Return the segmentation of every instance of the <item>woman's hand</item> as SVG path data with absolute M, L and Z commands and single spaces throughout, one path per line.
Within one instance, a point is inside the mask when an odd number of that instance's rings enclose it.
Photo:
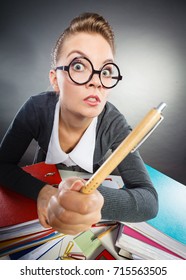
M 103 198 L 101 194 L 97 191 L 92 194 L 88 195 L 81 193 L 80 190 L 85 183 L 82 179 L 74 177 L 75 178 L 68 178 L 65 182 L 60 184 L 59 187 L 58 192 L 54 195 L 50 199 L 47 212 L 49 224 L 56 230 L 65 234 L 69 234 L 73 235 L 85 231 L 91 227 L 91 225 L 101 220 L 101 209 L 103 205 Z
M 43 227 L 51 227 L 48 222 L 48 220 L 47 211 L 49 202 L 52 196 L 56 194 L 58 191 L 57 189 L 50 185 L 45 185 L 41 190 L 39 193 L 37 200 L 37 209 L 38 217 L 40 222 Z
M 80 192 L 81 189 L 85 182 L 81 179 L 76 177 L 69 178 L 60 184 L 58 190 L 54 189 L 54 193 L 52 194 L 53 191 L 47 187 L 46 191 L 48 192 L 44 195 L 42 199 L 40 195 L 39 201 L 46 200 L 47 208 L 43 213 L 42 217 L 42 221 L 39 221 L 45 226 L 47 226 L 46 219 L 48 222 L 48 224 L 56 230 L 65 234 L 69 234 L 74 235 L 87 230 L 95 223 L 99 222 L 101 218 L 101 209 L 103 205 L 104 200 L 102 195 L 97 190 L 92 194 L 87 195 Z M 38 203 L 42 206 L 45 203 Z M 42 223 L 43 219 L 46 223 Z M 39 208 L 42 209 L 42 207 Z

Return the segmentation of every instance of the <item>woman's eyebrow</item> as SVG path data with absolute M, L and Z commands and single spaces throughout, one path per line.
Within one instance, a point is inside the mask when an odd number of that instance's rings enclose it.
M 84 57 L 86 57 L 91 60 L 85 53 L 79 50 L 74 50 L 70 52 L 67 56 L 68 57 L 73 54 L 78 54 Z M 102 65 L 106 64 L 107 63 L 113 63 L 114 62 L 112 58 L 108 58 L 110 59 L 105 59 L 107 60 L 103 61 Z
M 109 63 L 113 63 L 115 61 L 112 59 L 108 59 L 104 61 L 103 64 Z
M 87 55 L 82 52 L 78 50 L 74 50 L 70 52 L 67 56 L 68 57 L 73 54 L 75 54 L 73 53 L 79 54 L 86 57 L 86 56 Z

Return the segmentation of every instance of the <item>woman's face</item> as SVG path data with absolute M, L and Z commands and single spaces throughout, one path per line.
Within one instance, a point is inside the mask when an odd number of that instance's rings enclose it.
M 65 110 L 78 116 L 92 118 L 99 115 L 103 109 L 107 100 L 109 90 L 103 87 L 100 81 L 98 74 L 94 74 L 90 81 L 83 85 L 78 85 L 71 80 L 69 76 L 67 71 L 57 70 L 55 73 L 59 91 L 60 95 L 61 105 L 61 110 Z M 109 62 L 113 62 L 113 55 L 111 47 L 108 43 L 101 35 L 97 34 L 82 33 L 78 33 L 75 35 L 71 36 L 65 40 L 62 49 L 60 58 L 57 63 L 57 66 L 67 66 L 74 58 L 82 56 L 88 58 L 92 63 L 95 70 L 100 70 L 105 63 Z

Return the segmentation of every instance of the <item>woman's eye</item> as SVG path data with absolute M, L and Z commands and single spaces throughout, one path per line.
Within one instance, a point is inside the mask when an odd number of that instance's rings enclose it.
M 72 65 L 73 69 L 73 70 L 78 71 L 83 71 L 84 69 L 84 68 L 83 64 L 79 63 L 75 63 Z
M 102 73 L 102 76 L 106 77 L 110 77 L 112 73 L 110 69 L 103 69 L 101 73 Z

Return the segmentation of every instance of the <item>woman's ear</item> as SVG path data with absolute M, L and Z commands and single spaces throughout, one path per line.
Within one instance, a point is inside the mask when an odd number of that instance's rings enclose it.
M 53 88 L 55 92 L 59 92 L 58 81 L 57 80 L 56 71 L 52 69 L 51 69 L 49 73 L 49 77 L 50 83 Z

